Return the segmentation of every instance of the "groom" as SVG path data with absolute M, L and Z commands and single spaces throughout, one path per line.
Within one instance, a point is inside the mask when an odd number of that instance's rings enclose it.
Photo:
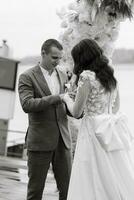
M 65 104 L 61 101 L 64 94 L 64 86 L 67 81 L 67 76 L 56 68 L 62 56 L 62 46 L 57 40 L 53 39 L 47 39 L 43 44 L 41 48 L 41 60 L 40 64 L 28 70 L 19 76 L 19 85 L 18 87 L 21 105 L 25 113 L 28 113 L 29 124 L 26 136 L 26 144 L 28 152 L 28 172 L 29 180 L 28 185 L 27 200 L 41 200 L 48 170 L 51 162 L 52 164 L 53 170 L 59 192 L 59 200 L 66 200 L 69 181 L 71 168 L 71 140 L 70 135 L 68 129 L 68 123 Z

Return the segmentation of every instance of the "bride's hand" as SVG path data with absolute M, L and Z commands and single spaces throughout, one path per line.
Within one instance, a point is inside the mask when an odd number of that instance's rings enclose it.
M 67 102 L 70 97 L 68 92 L 66 93 L 62 96 L 62 100 L 64 103 L 68 103 Z

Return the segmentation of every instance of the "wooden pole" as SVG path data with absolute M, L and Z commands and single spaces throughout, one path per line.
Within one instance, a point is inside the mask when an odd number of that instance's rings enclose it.
M 8 129 L 8 120 L 4 120 L 0 119 L 0 155 L 5 156 L 7 155 L 7 143 Z

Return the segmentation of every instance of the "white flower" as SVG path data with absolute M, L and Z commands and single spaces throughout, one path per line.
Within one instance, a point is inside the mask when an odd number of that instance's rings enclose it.
M 67 28 L 68 26 L 68 25 L 67 21 L 63 20 L 65 21 L 62 21 L 61 26 L 63 28 Z
M 60 19 L 63 19 L 65 16 L 67 12 L 66 8 L 64 7 L 61 8 L 56 10 L 56 14 L 58 15 Z
M 78 7 L 77 9 L 78 6 L 76 2 L 72 2 L 74 3 L 70 3 L 68 6 L 68 9 L 77 11 Z
M 77 19 L 78 15 L 78 13 L 76 11 L 70 10 L 67 15 L 68 21 L 71 22 L 75 21 Z

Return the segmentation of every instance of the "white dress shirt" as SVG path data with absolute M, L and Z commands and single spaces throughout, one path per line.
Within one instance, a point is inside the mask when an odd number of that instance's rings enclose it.
M 56 70 L 53 71 L 52 74 L 48 74 L 50 73 L 42 67 L 40 66 L 42 72 L 44 77 L 46 80 L 49 88 L 52 94 L 55 95 L 60 93 L 60 85 Z

